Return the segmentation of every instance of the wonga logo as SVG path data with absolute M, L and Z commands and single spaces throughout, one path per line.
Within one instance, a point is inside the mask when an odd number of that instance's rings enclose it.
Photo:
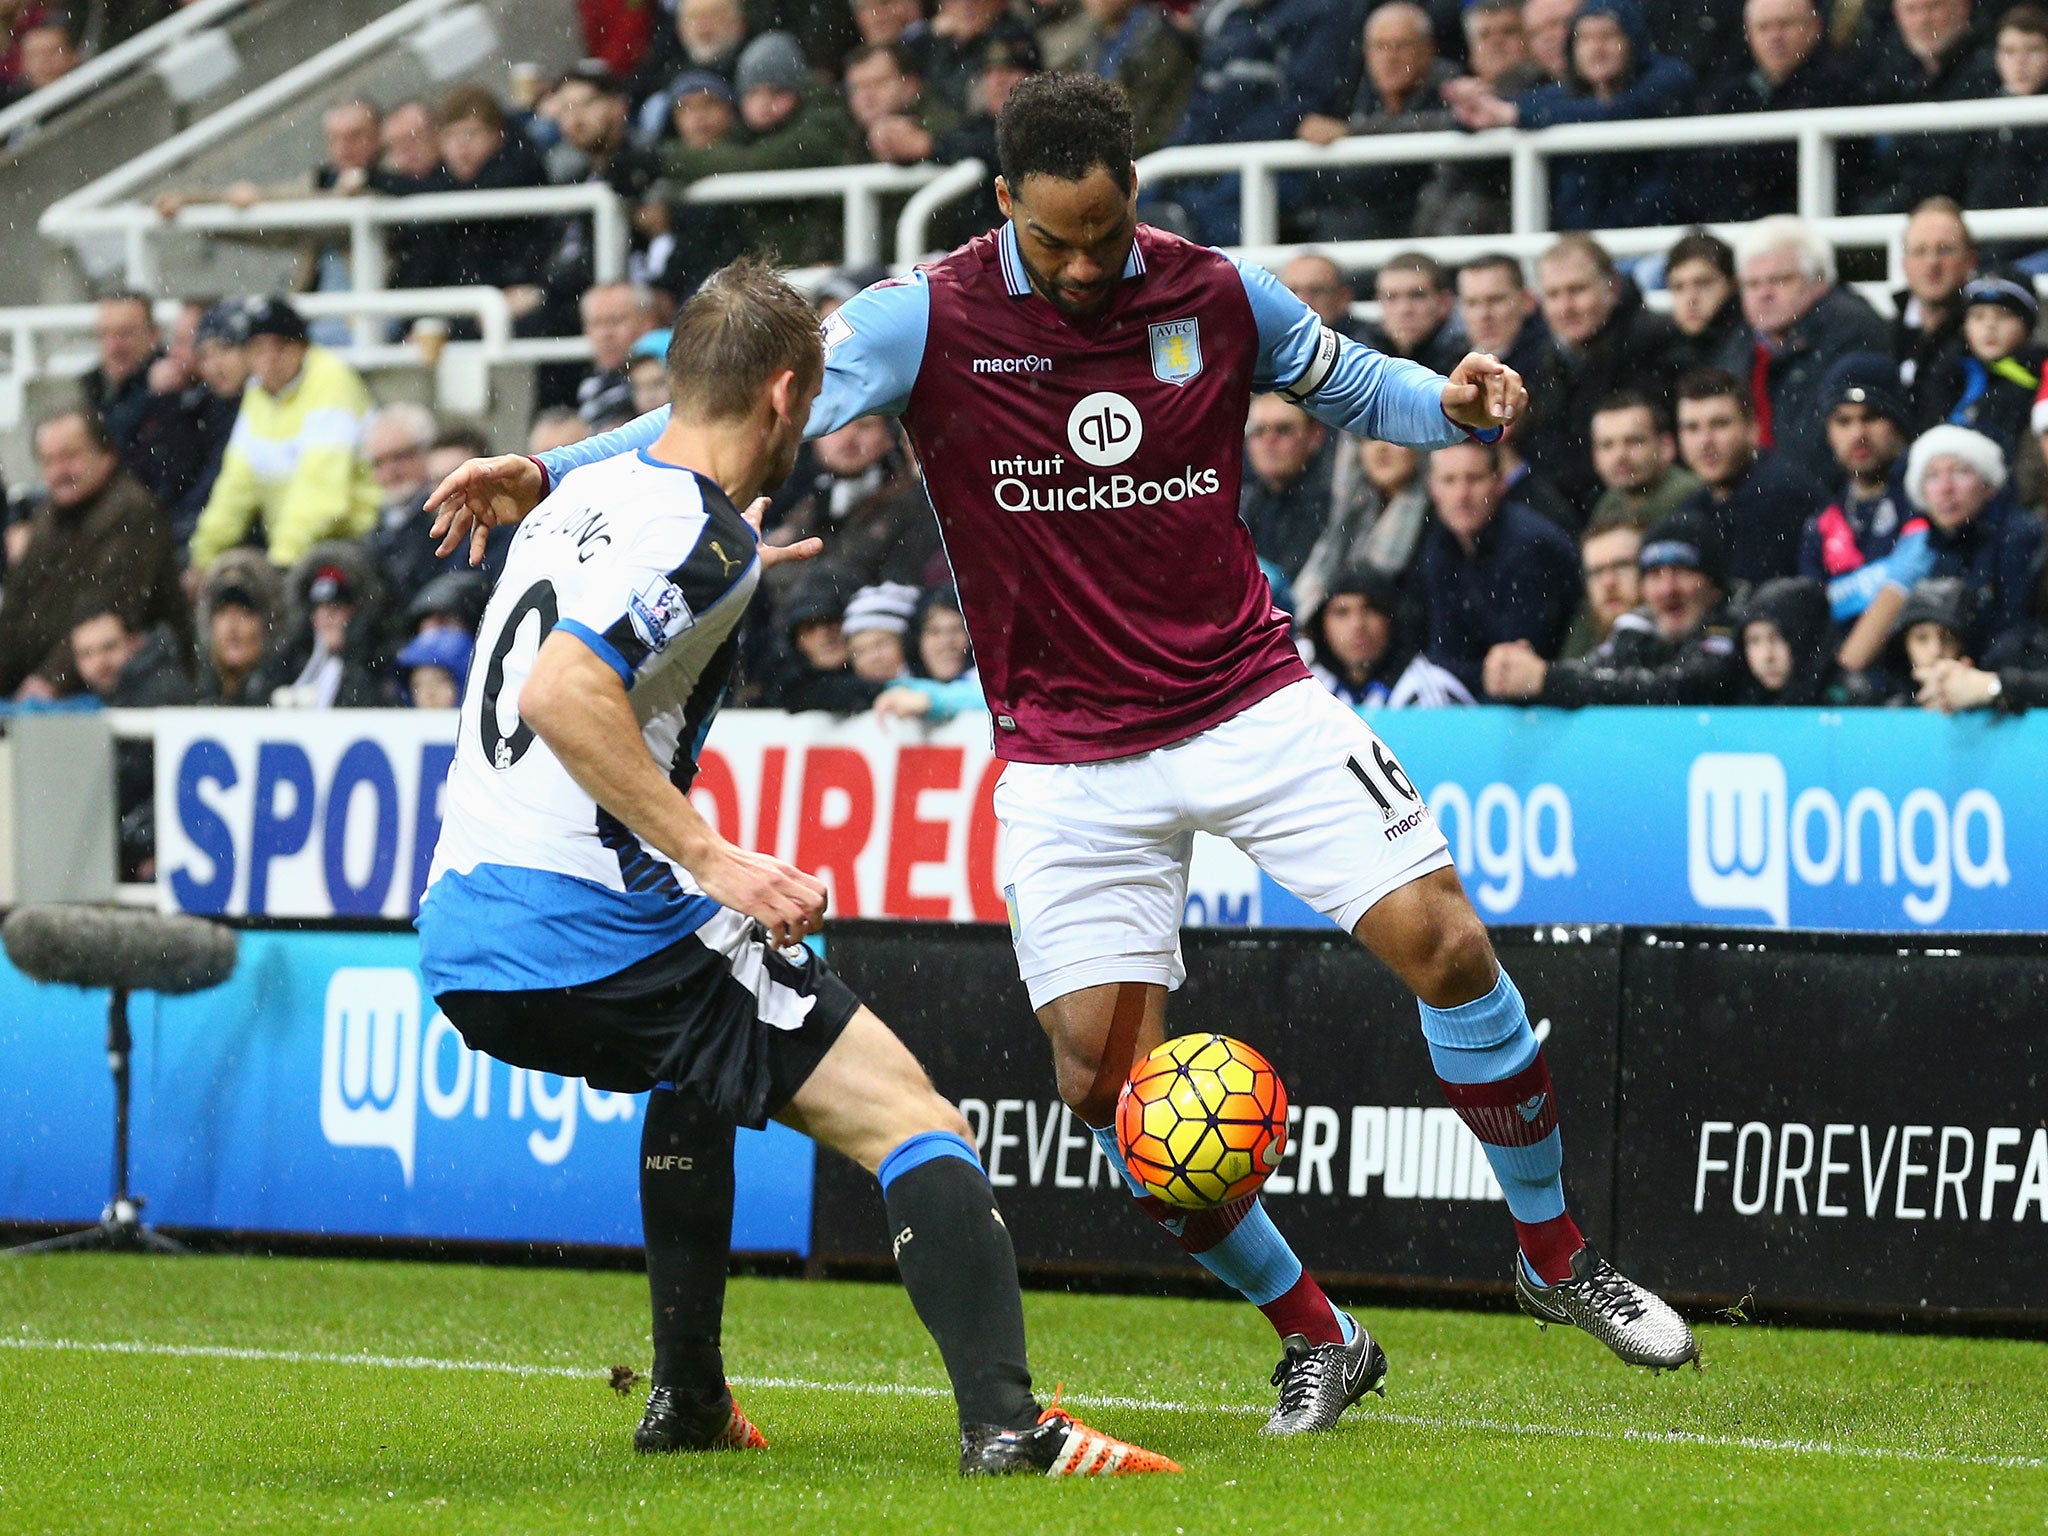
M 1784 767 L 1775 755 L 1760 753 L 1705 753 L 1696 758 L 1688 774 L 1688 879 L 1692 899 L 1710 910 L 1765 911 L 1777 927 L 1789 926 L 1789 897 L 1786 846 L 1787 791 Z
M 1121 394 L 1111 391 L 1100 391 L 1084 397 L 1071 412 L 1067 427 L 1070 443 L 1077 456 L 1087 464 L 1098 467 L 1108 467 L 1124 463 L 1135 454 L 1142 440 L 1142 420 L 1135 406 Z
M 398 1158 L 407 1188 L 413 1186 L 420 1106 L 436 1121 L 484 1121 L 493 1114 L 493 1061 L 465 1046 L 458 1029 L 438 1010 L 423 1022 L 418 975 L 408 968 L 353 968 L 336 969 L 327 987 L 320 1085 L 320 1127 L 327 1142 L 335 1148 L 388 1150 Z M 595 1089 L 580 1079 L 500 1064 L 504 1118 L 522 1122 L 530 1114 L 542 1124 L 524 1137 L 527 1152 L 543 1167 L 555 1167 L 568 1158 L 577 1140 L 579 1122 L 600 1124 L 634 1118 L 633 1094 Z
M 1998 799 L 1983 787 L 1964 790 L 1952 804 L 1926 785 L 1909 789 L 1896 804 L 1876 787 L 1857 788 L 1843 805 L 1827 786 L 1811 785 L 1789 799 L 1785 769 L 1777 756 L 1761 753 L 1707 753 L 1695 759 L 1688 777 L 1688 873 L 1692 897 L 1703 909 L 1765 912 L 1778 927 L 1788 926 L 1791 875 L 1809 887 L 1907 884 L 1898 909 L 1915 924 L 1933 925 L 1947 916 L 1957 884 L 1973 891 L 2011 883 L 2004 812 Z
M 407 968 L 348 967 L 333 972 L 326 993 L 320 1093 L 320 1129 L 330 1145 L 347 1148 L 386 1148 L 398 1157 L 407 1188 L 413 1184 L 420 1052 L 420 990 L 416 975 Z

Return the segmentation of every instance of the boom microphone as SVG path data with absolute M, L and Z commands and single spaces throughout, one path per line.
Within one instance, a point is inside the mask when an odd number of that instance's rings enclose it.
M 238 955 L 237 935 L 230 929 L 197 918 L 85 905 L 46 905 L 17 908 L 0 925 L 0 942 L 16 967 L 34 979 L 89 988 L 115 988 L 172 994 L 198 992 L 217 986 L 233 973 Z

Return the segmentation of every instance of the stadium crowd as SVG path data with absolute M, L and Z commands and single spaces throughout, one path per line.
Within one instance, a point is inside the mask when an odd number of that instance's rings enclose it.
M 423 500 L 447 469 L 476 453 L 570 443 L 661 403 L 667 318 L 706 272 L 755 245 L 800 262 L 833 256 L 837 221 L 678 201 L 692 179 L 752 168 L 993 156 L 994 115 L 1017 80 L 1038 67 L 1095 70 L 1126 85 L 1146 149 L 1162 144 L 1496 125 L 2039 90 L 2048 80 L 2048 12 L 2026 3 L 1989 18 L 1961 0 L 1648 4 L 1632 0 L 1226 1 L 1190 8 L 1138 0 L 859 0 L 757 6 L 736 0 L 580 0 L 588 59 L 554 82 L 515 70 L 511 99 L 465 84 L 433 103 L 340 101 L 324 113 L 325 160 L 294 181 L 166 192 L 165 214 L 191 201 L 607 182 L 637 209 L 631 279 L 597 284 L 585 219 L 500 219 L 400 228 L 391 246 L 392 286 L 488 283 L 504 290 L 526 335 L 581 333 L 591 361 L 543 369 L 528 442 L 505 445 L 409 402 L 385 405 L 287 297 L 188 304 L 162 329 L 147 297 L 116 292 L 98 302 L 98 365 L 34 436 L 43 490 L 10 506 L 0 607 L 0 697 L 307 707 L 457 703 L 500 544 L 480 571 L 432 552 Z M 1737 246 L 1696 229 L 1641 272 L 1662 277 L 1668 312 L 1588 233 L 1564 233 L 1531 265 L 1497 254 L 1448 269 L 1420 248 L 1357 276 L 1305 243 L 1280 277 L 1331 325 L 1388 353 L 1447 369 L 1469 348 L 1497 353 L 1528 378 L 1532 408 L 1501 443 L 1419 452 L 1336 435 L 1278 395 L 1256 400 L 1246 426 L 1243 519 L 1319 678 L 1360 709 L 1480 702 L 1914 704 L 1949 710 L 2048 702 L 2048 616 L 2039 309 L 2029 269 L 1972 240 L 1965 206 L 2038 200 L 2048 158 L 2026 129 L 1954 146 L 1906 136 L 1843 168 L 1862 206 L 1910 210 L 1895 319 L 1838 281 L 1830 245 L 1789 215 L 1792 167 L 1777 145 L 1728 152 L 1715 175 L 1676 174 L 1654 156 L 1608 157 L 1557 172 L 1559 224 L 1749 219 Z M 778 571 L 749 620 L 735 703 L 941 719 L 980 705 L 971 649 L 919 474 L 893 421 L 869 417 L 811 444 L 768 512 L 769 539 L 824 538 L 823 560 Z M 1419 235 L 1498 228 L 1500 191 L 1483 163 L 1302 176 L 1283 199 L 1303 236 Z M 1146 216 L 1225 239 L 1234 192 L 1197 183 Z M 0 3 L 15 78 L 54 7 Z M 346 251 L 309 249 L 306 285 L 346 283 Z M 817 288 L 821 316 L 879 273 L 837 271 Z M 975 205 L 956 234 L 994 220 Z

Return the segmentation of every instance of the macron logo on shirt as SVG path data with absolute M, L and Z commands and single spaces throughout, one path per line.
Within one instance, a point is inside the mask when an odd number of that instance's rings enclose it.
M 972 359 L 971 372 L 978 374 L 1000 374 L 1049 371 L 1053 369 L 1053 361 L 1047 357 L 1035 355 Z

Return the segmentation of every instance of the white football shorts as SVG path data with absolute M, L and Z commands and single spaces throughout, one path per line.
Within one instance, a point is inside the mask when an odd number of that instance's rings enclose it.
M 1303 679 L 1188 740 L 1132 757 L 1073 765 L 1008 764 L 994 794 L 994 807 L 1003 828 L 1002 875 L 1020 971 L 1035 1009 L 1073 990 L 1114 981 L 1154 982 L 1177 988 L 1186 977 L 1179 942 L 1194 835 L 1199 830 L 1231 840 L 1276 881 L 1348 932 L 1382 896 L 1452 861 L 1445 839 L 1397 760 L 1359 716 L 1315 681 Z

